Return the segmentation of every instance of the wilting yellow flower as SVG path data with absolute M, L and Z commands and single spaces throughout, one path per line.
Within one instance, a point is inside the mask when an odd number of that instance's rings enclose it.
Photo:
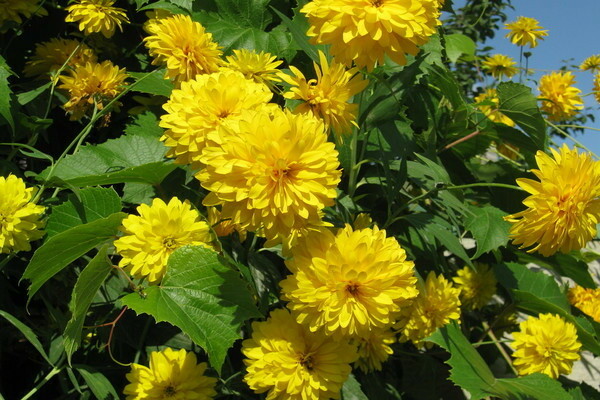
M 96 105 L 99 111 L 122 91 L 127 75 L 124 68 L 122 69 L 114 65 L 109 61 L 105 61 L 101 63 L 93 63 L 89 62 L 84 65 L 78 65 L 72 70 L 70 70 L 68 76 L 61 75 L 59 80 L 63 83 L 58 88 L 68 91 L 70 98 L 64 105 L 65 110 L 71 114 L 70 120 L 79 120 L 90 110 Z M 113 106 L 117 107 L 121 104 L 117 103 Z
M 576 286 L 568 290 L 568 297 L 570 304 L 577 308 L 592 318 L 597 322 L 600 323 L 600 288 L 595 289 L 585 288 L 580 286 Z
M 370 71 L 378 64 L 383 64 L 385 55 L 400 65 L 406 64 L 406 54 L 416 55 L 419 51 L 418 47 L 428 42 L 430 36 L 436 33 L 437 26 L 441 24 L 439 19 L 441 3 L 437 0 L 313 0 L 305 5 L 301 10 L 307 17 L 311 26 L 306 34 L 312 38 L 311 42 L 315 44 L 331 44 L 330 52 L 336 60 L 350 66 L 354 63 L 360 68 L 365 67 Z
M 551 148 L 553 158 L 539 150 L 536 155 L 536 161 L 539 169 L 530 170 L 540 181 L 523 178 L 517 179 L 517 184 L 531 194 L 522 202 L 528 209 L 503 218 L 513 224 L 510 230 L 510 235 L 515 245 L 519 245 L 523 248 L 534 246 L 528 252 L 536 251 L 545 256 L 551 256 L 559 250 L 564 253 L 583 248 L 596 234 L 596 226 L 600 220 L 600 162 L 593 161 L 589 153 L 578 154 L 577 149 L 569 149 L 565 143 L 559 152 Z
M 258 394 L 268 392 L 266 400 L 304 400 L 311 399 L 318 400 L 339 399 L 341 387 L 348 377 L 351 371 L 350 363 L 354 362 L 357 358 L 356 348 L 345 341 L 336 341 L 321 333 L 313 333 L 295 321 L 288 311 L 283 309 L 273 310 L 266 322 L 252 322 L 252 338 L 243 341 L 242 346 L 247 373 L 243 380 Z
M 576 328 L 572 323 L 564 321 L 560 316 L 549 314 L 540 314 L 539 318 L 531 317 L 520 323 L 520 332 L 513 332 L 514 342 L 510 345 L 515 351 L 512 356 L 516 359 L 513 363 L 519 375 L 527 375 L 538 372 L 543 373 L 556 380 L 560 374 L 567 374 L 571 372 L 573 363 L 580 359 L 579 351 L 582 344 L 578 341 Z
M 393 352 L 390 345 L 396 342 L 395 332 L 389 328 L 385 329 L 373 329 L 364 336 L 357 336 L 352 338 L 352 342 L 358 344 L 358 350 L 359 358 L 354 365 L 359 368 L 365 373 L 376 371 L 381 371 L 382 365 L 389 357 Z
M 78 23 L 78 29 L 88 35 L 95 33 L 100 33 L 107 38 L 111 38 L 114 34 L 117 28 L 122 32 L 122 23 L 130 23 L 124 9 L 113 7 L 115 0 L 80 0 L 65 8 L 69 13 L 64 21 Z
M 143 39 L 153 59 L 152 65 L 164 65 L 167 69 L 164 79 L 172 79 L 178 83 L 192 79 L 201 74 L 208 74 L 216 72 L 223 63 L 220 57 L 222 53 L 217 43 L 212 40 L 212 34 L 205 31 L 204 27 L 200 23 L 193 21 L 188 15 L 175 15 L 159 20 L 148 26 L 151 35 Z
M 503 77 L 510 78 L 515 75 L 519 70 L 515 67 L 516 63 L 511 57 L 504 55 L 500 54 L 496 54 L 485 58 L 482 63 L 483 69 L 495 78 L 500 79 Z
M 258 231 L 268 239 L 267 246 L 284 241 L 292 240 L 304 229 L 312 225 L 323 225 L 320 212 L 324 207 L 332 205 L 337 194 L 335 189 L 340 180 L 338 154 L 333 143 L 328 142 L 323 124 L 311 116 L 301 114 L 295 115 L 275 107 L 269 112 L 249 112 L 235 124 L 228 124 L 214 142 L 205 147 L 200 160 L 206 166 L 196 175 L 204 188 L 210 191 L 204 200 L 206 206 L 222 205 L 222 218 L 229 219 L 251 231 Z
M 27 188 L 24 181 L 14 175 L 10 175 L 6 178 L 0 175 L 0 253 L 9 253 L 15 251 L 29 251 L 31 247 L 29 242 L 41 238 L 45 233 L 40 230 L 44 224 L 40 219 L 46 208 L 31 202 L 33 192 L 33 188 Z
M 217 236 L 220 237 L 231 235 L 234 231 L 238 232 L 239 237 L 241 242 L 245 240 L 247 233 L 245 229 L 238 224 L 233 223 L 230 219 L 226 220 L 222 219 L 220 211 L 215 207 L 207 207 L 207 213 L 208 221 Z
M 368 80 L 363 80 L 358 70 L 354 68 L 348 70 L 341 64 L 334 61 L 329 65 L 324 54 L 319 50 L 320 64 L 314 63 L 317 78 L 307 80 L 300 70 L 290 65 L 290 69 L 294 75 L 294 77 L 281 73 L 280 77 L 292 86 L 284 95 L 285 98 L 302 100 L 303 102 L 295 108 L 294 112 L 311 114 L 318 118 L 322 119 L 328 129 L 332 129 L 337 136 L 350 133 L 353 125 L 357 126 L 355 120 L 359 105 L 348 102 L 352 97 L 363 90 L 368 84 Z
M 211 248 L 209 244 L 213 241 L 208 224 L 200 219 L 199 213 L 193 209 L 188 201 L 182 202 L 174 196 L 167 205 L 163 200 L 155 198 L 150 206 L 143 204 L 136 208 L 139 215 L 130 215 L 123 220 L 121 230 L 125 234 L 114 242 L 118 254 L 122 256 L 119 266 L 130 272 L 136 278 L 147 277 L 150 284 L 159 283 L 165 274 L 169 256 L 177 249 L 186 245 L 198 245 Z
M 60 69 L 66 63 L 67 67 L 74 68 L 79 65 L 83 65 L 89 62 L 94 63 L 98 60 L 93 50 L 83 43 L 70 39 L 54 38 L 46 42 L 36 44 L 35 52 L 26 63 L 24 69 L 25 76 L 29 77 L 46 75 Z
M 437 276 L 432 270 L 428 275 L 424 285 L 419 288 L 419 293 L 416 299 L 409 306 L 402 308 L 399 320 L 395 327 L 401 333 L 400 342 L 412 341 L 416 346 L 420 347 L 424 346 L 423 340 L 432 334 L 438 328 L 448 324 L 451 320 L 460 318 L 460 289 L 453 287 L 451 282 L 445 279 L 443 275 Z
M 488 88 L 481 94 L 475 97 L 475 103 L 481 103 L 485 101 L 490 102 L 494 104 L 494 106 L 485 104 L 478 105 L 477 108 L 488 118 L 493 122 L 498 123 L 502 123 L 509 126 L 514 127 L 516 123 L 511 119 L 505 115 L 498 109 L 499 105 L 499 98 L 496 89 L 492 88 Z
M 550 74 L 542 76 L 539 83 L 540 99 L 542 102 L 540 109 L 548 115 L 548 119 L 554 121 L 561 121 L 574 116 L 583 108 L 583 101 L 580 95 L 581 91 L 573 86 L 576 83 L 574 75 L 570 72 L 554 72 Z
M 393 324 L 401 308 L 409 303 L 417 294 L 413 262 L 407 260 L 405 252 L 393 237 L 386 237 L 386 232 L 375 227 L 354 231 L 349 224 L 335 234 L 328 230 L 306 235 L 291 249 L 292 258 L 285 263 L 292 272 L 281 284 L 283 300 L 289 301 L 288 306 L 299 323 L 307 327 L 312 331 L 321 331 L 336 337 L 366 337 L 373 329 L 383 329 Z
M 543 40 L 545 36 L 548 36 L 547 30 L 543 30 L 538 21 L 533 18 L 530 18 L 521 16 L 517 18 L 517 20 L 513 22 L 505 24 L 505 29 L 511 30 L 505 37 L 509 38 L 513 44 L 521 46 L 529 45 L 532 48 L 536 47 L 538 39 Z
M 510 143 L 506 142 L 502 142 L 498 143 L 495 143 L 497 153 L 503 156 L 508 159 L 513 160 L 517 160 L 520 156 L 519 148 L 516 146 Z
M 0 9 L 0 27 L 9 21 L 19 24 L 23 23 L 23 18 L 27 19 L 35 15 L 47 15 L 46 10 L 41 7 L 39 0 L 3 0 Z M 4 32 L 7 28 L 0 28 L 0 32 Z
M 281 82 L 276 73 L 279 73 L 278 67 L 284 62 L 276 59 L 277 57 L 265 52 L 256 53 L 254 50 L 240 49 L 242 50 L 233 50 L 234 56 L 227 56 L 227 67 L 240 72 L 248 79 L 254 80 L 255 82 L 267 84 L 269 81 L 274 82 Z
M 157 8 L 152 10 L 147 11 L 145 14 L 148 19 L 143 25 L 143 29 L 147 34 L 152 34 L 151 25 L 159 22 L 164 19 L 172 16 L 173 14 L 172 12 L 164 9 Z
M 496 287 L 497 281 L 493 272 L 487 264 L 478 263 L 474 263 L 475 269 L 467 266 L 462 269 L 457 271 L 457 276 L 453 278 L 456 288 L 460 290 L 460 297 L 462 305 L 468 309 L 479 309 L 486 305 L 492 298 L 496 292 Z
M 216 378 L 204 376 L 208 365 L 204 362 L 198 364 L 195 354 L 182 349 L 175 351 L 169 347 L 161 351 L 151 352 L 149 359 L 149 367 L 135 363 L 131 364 L 131 371 L 125 376 L 130 383 L 125 387 L 123 393 L 127 396 L 125 400 L 163 400 L 167 399 L 188 400 L 210 400 L 217 394 L 215 390 Z
M 592 72 L 595 72 L 600 71 L 600 55 L 592 55 L 586 59 L 582 62 L 579 68 L 583 71 L 587 71 L 588 70 Z
M 169 149 L 166 156 L 176 158 L 175 162 L 181 164 L 191 164 L 194 169 L 201 168 L 200 156 L 210 136 L 217 134 L 222 125 L 237 123 L 244 111 L 273 107 L 277 106 L 266 104 L 272 99 L 272 94 L 266 86 L 245 78 L 240 72 L 225 69 L 213 74 L 199 75 L 195 79 L 182 83 L 180 89 L 173 90 L 169 100 L 163 107 L 167 113 L 161 116 L 160 126 L 167 129 L 161 139 Z
M 595 98 L 598 103 L 600 103 L 600 72 L 599 72 L 595 74 L 593 82 L 593 91 Z

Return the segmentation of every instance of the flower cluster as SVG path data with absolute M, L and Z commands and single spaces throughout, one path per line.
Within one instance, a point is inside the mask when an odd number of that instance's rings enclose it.
M 114 7 L 115 0 L 80 0 L 65 8 L 68 13 L 65 21 L 78 23 L 78 29 L 88 35 L 95 33 L 100 33 L 107 38 L 111 38 L 114 34 L 117 28 L 122 31 L 122 23 L 130 23 L 124 9 L 120 8 Z
M 25 75 L 29 77 L 38 76 L 46 76 L 58 70 L 62 67 L 72 68 L 89 63 L 96 63 L 97 57 L 94 51 L 88 46 L 76 40 L 70 39 L 53 38 L 49 41 L 37 44 L 33 55 L 26 63 L 23 71 Z
M 572 85 L 576 84 L 574 75 L 570 72 L 554 72 L 550 74 L 542 76 L 539 83 L 540 99 L 542 101 L 541 110 L 546 113 L 551 121 L 561 121 L 574 116 L 583 108 L 583 101 L 580 95 L 581 91 Z

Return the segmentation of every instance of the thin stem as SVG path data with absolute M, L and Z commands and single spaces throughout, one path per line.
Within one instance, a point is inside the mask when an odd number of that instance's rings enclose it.
M 579 147 L 592 154 L 595 158 L 600 159 L 597 155 L 578 140 L 576 139 L 567 132 L 551 122 L 547 120 L 546 121 L 547 124 L 552 127 L 575 143 L 576 146 Z
M 480 183 L 476 183 L 460 185 L 446 186 L 441 189 L 449 190 L 462 189 L 476 187 L 496 187 L 509 189 L 522 191 L 523 189 L 520 187 L 515 185 L 499 183 L 489 182 L 491 183 L 485 182 Z
M 356 168 L 357 158 L 358 128 L 353 128 L 352 136 L 350 144 L 351 162 L 349 174 L 348 193 L 349 197 L 352 198 L 356 189 L 356 184 L 358 173 L 358 168 Z
M 506 351 L 496 337 L 492 330 L 491 330 L 486 322 L 483 322 L 483 325 L 484 329 L 488 330 L 488 335 L 492 340 L 493 341 L 503 357 L 505 359 L 513 373 L 518 376 L 518 373 L 514 366 L 510 357 Z
M 445 146 L 441 151 L 444 151 L 454 146 L 470 139 L 476 136 L 481 133 L 480 129 L 475 131 L 463 137 L 458 139 L 455 141 Z
M 600 128 L 589 127 L 585 126 L 577 125 L 561 124 L 557 124 L 556 127 L 572 128 L 587 129 L 596 131 L 600 131 Z
M 519 83 L 522 83 L 523 70 L 522 66 L 523 52 L 523 46 L 520 46 L 519 66 Z
M 152 318 L 147 318 L 147 319 L 140 337 L 137 348 L 133 363 L 138 363 L 140 357 L 142 352 L 143 346 L 144 343 L 149 329 L 152 322 Z
M 37 385 L 26 394 L 23 396 L 21 400 L 26 400 L 30 398 L 37 393 L 39 389 L 43 386 L 54 376 L 59 373 L 62 369 L 62 367 L 54 367 Z
M 0 262 L 0 270 L 1 272 L 6 265 L 7 265 L 10 260 L 16 256 L 16 252 L 14 252 L 9 254 L 1 261 Z

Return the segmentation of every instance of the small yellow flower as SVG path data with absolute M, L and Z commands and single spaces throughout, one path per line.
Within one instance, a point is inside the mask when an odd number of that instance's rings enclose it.
M 215 233 L 219 237 L 228 236 L 232 234 L 234 231 L 238 232 L 239 237 L 241 242 L 245 240 L 247 233 L 245 229 L 238 224 L 233 223 L 231 219 L 227 220 L 221 218 L 221 213 L 217 207 L 207 207 L 207 213 L 208 221 Z
M 123 393 L 127 396 L 125 400 L 163 400 L 167 399 L 188 400 L 209 400 L 216 396 L 215 386 L 217 379 L 212 377 L 204 376 L 208 365 L 203 362 L 198 364 L 195 354 L 182 349 L 175 351 L 169 347 L 161 351 L 151 352 L 149 359 L 149 367 L 135 363 L 131 364 L 131 371 L 125 376 L 130 383 L 125 387 Z
M 353 364 L 359 368 L 365 373 L 382 370 L 382 364 L 394 353 L 390 345 L 397 341 L 394 333 L 392 329 L 389 328 L 385 329 L 373 329 L 364 336 L 359 336 L 352 338 L 352 342 L 357 344 L 358 348 L 359 359 Z
M 594 73 L 600 71 L 600 55 L 592 55 L 583 61 L 579 68 L 583 71 L 588 71 L 588 70 Z
M 531 18 L 520 16 L 516 21 L 505 24 L 505 29 L 511 30 L 505 37 L 509 38 L 513 44 L 520 46 L 529 45 L 531 49 L 538 45 L 538 39 L 543 40 L 545 36 L 548 36 L 547 30 L 543 30 L 538 21 L 533 18 Z
M 351 363 L 357 360 L 356 348 L 345 341 L 336 341 L 321 333 L 313 333 L 295 321 L 288 311 L 283 309 L 273 310 L 266 322 L 252 322 L 252 337 L 242 342 L 242 351 L 245 356 L 246 373 L 244 380 L 255 393 L 268 393 L 266 398 L 270 400 L 318 400 L 339 399 L 342 386 L 351 372 Z
M 467 309 L 479 309 L 485 306 L 492 298 L 496 292 L 496 286 L 497 282 L 494 273 L 487 264 L 475 263 L 475 269 L 467 266 L 462 269 L 457 271 L 457 276 L 453 278 L 455 285 L 460 291 L 460 297 L 462 305 Z
M 169 11 L 161 8 L 157 8 L 152 10 L 147 11 L 145 14 L 148 19 L 143 25 L 143 29 L 147 34 L 152 34 L 152 30 L 151 25 L 159 22 L 166 18 L 171 17 L 173 14 Z
M 357 68 L 347 69 L 341 64 L 334 61 L 329 65 L 323 53 L 319 50 L 320 66 L 314 63 L 317 78 L 307 80 L 300 70 L 290 65 L 294 78 L 281 72 L 280 77 L 292 86 L 284 95 L 285 98 L 302 100 L 303 102 L 295 108 L 294 113 L 308 113 L 322 119 L 328 129 L 332 129 L 335 134 L 339 136 L 350 133 L 353 125 L 357 126 L 355 121 L 358 108 L 358 104 L 348 102 L 352 97 L 362 91 L 367 86 L 368 80 L 363 80 Z
M 474 99 L 476 103 L 490 102 L 493 103 L 493 106 L 488 104 L 481 104 L 476 107 L 488 118 L 493 122 L 498 123 L 502 123 L 509 126 L 514 127 L 516 123 L 511 119 L 505 115 L 498 109 L 500 100 L 499 99 L 496 89 L 492 88 L 488 88 L 483 93 L 479 95 Z
M 130 23 L 124 9 L 113 7 L 115 0 L 80 0 L 65 8 L 69 13 L 64 21 L 78 23 L 78 29 L 88 35 L 95 33 L 100 33 L 107 38 L 111 38 L 114 34 L 117 28 L 122 32 L 122 23 Z
M 94 63 L 98 60 L 93 50 L 86 45 L 76 40 L 58 38 L 54 38 L 46 42 L 36 44 L 35 52 L 26 63 L 24 69 L 24 73 L 26 77 L 41 76 L 48 76 L 48 74 L 58 70 L 69 60 L 66 66 L 71 68 L 88 63 Z
M 594 289 L 584 288 L 580 286 L 576 286 L 568 290 L 568 297 L 570 304 L 582 311 L 585 314 L 589 316 L 597 322 L 600 323 L 600 288 Z
M 513 364 L 520 375 L 527 375 L 538 372 L 543 373 L 556 380 L 560 374 L 567 374 L 571 372 L 573 363 L 580 359 L 579 351 L 581 347 L 575 326 L 571 323 L 564 321 L 559 315 L 545 314 L 540 314 L 539 318 L 531 317 L 520 323 L 520 332 L 513 332 L 514 342 L 510 345 L 516 351 L 512 354 L 515 359 Z
M 31 17 L 34 15 L 47 15 L 46 10 L 42 8 L 39 0 L 4 0 L 0 5 L 0 27 L 2 27 L 6 22 L 11 21 L 20 24 L 26 19 Z M 0 33 L 6 31 L 6 28 L 0 28 Z
M 579 154 L 577 149 L 570 149 L 564 144 L 559 153 L 551 148 L 552 157 L 538 150 L 536 157 L 538 168 L 531 171 L 540 181 L 523 178 L 517 179 L 517 184 L 531 194 L 522 202 L 528 209 L 504 218 L 513 224 L 510 230 L 510 235 L 515 245 L 519 245 L 523 248 L 531 247 L 528 252 L 536 251 L 545 256 L 550 256 L 559 251 L 565 253 L 583 248 L 596 234 L 596 226 L 600 221 L 600 162 L 592 160 L 591 155 L 587 153 Z
M 599 72 L 595 74 L 593 82 L 593 91 L 595 98 L 598 103 L 600 103 L 600 72 Z
M 254 50 L 240 49 L 242 50 L 233 50 L 234 56 L 227 56 L 227 67 L 240 72 L 248 79 L 254 80 L 257 83 L 269 84 L 267 82 L 281 82 L 277 75 L 279 71 L 278 68 L 283 62 L 276 59 L 277 57 L 265 52 L 256 53 Z
M 517 74 L 518 70 L 516 66 L 516 62 L 510 57 L 505 55 L 500 54 L 496 54 L 485 58 L 482 64 L 484 70 L 488 73 L 494 77 L 498 79 L 502 79 L 502 77 L 510 78 L 516 74 Z
M 160 199 L 155 198 L 150 206 L 143 204 L 136 208 L 139 215 L 130 215 L 122 221 L 121 231 L 125 234 L 114 242 L 118 254 L 122 256 L 119 266 L 130 272 L 136 278 L 147 277 L 150 284 L 159 284 L 165 273 L 169 256 L 177 249 L 186 245 L 199 245 L 209 248 L 213 239 L 208 224 L 200 219 L 200 215 L 187 201 L 182 202 L 174 196 L 167 204 Z
M 40 230 L 44 224 L 40 219 L 46 208 L 31 202 L 33 194 L 33 188 L 27 188 L 24 181 L 14 175 L 10 175 L 6 178 L 0 175 L 0 253 L 10 253 L 14 251 L 29 251 L 31 248 L 30 241 L 37 240 L 43 236 L 44 232 Z
M 583 101 L 580 95 L 581 91 L 572 85 L 576 83 L 574 75 L 570 72 L 554 72 L 550 74 L 542 76 L 539 83 L 540 99 L 542 103 L 540 109 L 548 115 L 548 119 L 554 121 L 561 121 L 575 116 L 579 111 L 583 109 Z

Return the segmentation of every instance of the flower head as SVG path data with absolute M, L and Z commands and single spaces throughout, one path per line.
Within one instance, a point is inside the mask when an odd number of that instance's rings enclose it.
M 403 308 L 398 323 L 394 326 L 401 333 L 400 342 L 412 341 L 415 345 L 420 347 L 424 345 L 423 340 L 429 336 L 438 328 L 448 324 L 451 320 L 460 318 L 460 289 L 453 287 L 451 282 L 445 279 L 443 275 L 437 276 L 432 270 L 428 275 L 423 287 L 419 288 L 419 293 L 416 299 L 408 306 Z
M 48 74 L 58 70 L 67 62 L 66 66 L 71 68 L 88 63 L 94 63 L 98 60 L 93 50 L 86 45 L 76 40 L 58 38 L 54 38 L 46 42 L 36 44 L 34 55 L 26 62 L 24 69 L 24 73 L 26 77 L 41 76 L 47 76 Z
M 313 0 L 305 5 L 300 11 L 307 16 L 310 26 L 307 34 L 314 43 L 331 45 L 330 51 L 336 60 L 349 66 L 353 63 L 361 68 L 365 67 L 370 71 L 378 64 L 383 64 L 385 55 L 400 65 L 406 64 L 406 54 L 416 55 L 419 51 L 418 47 L 428 42 L 430 36 L 436 33 L 437 26 L 441 24 L 439 19 L 441 3 L 437 0 Z
M 71 98 L 64 105 L 65 110 L 71 114 L 70 120 L 80 120 L 95 105 L 100 110 L 120 93 L 127 77 L 125 70 L 114 65 L 109 61 L 105 61 L 101 63 L 95 63 L 89 62 L 84 65 L 77 65 L 73 70 L 69 71 L 69 75 L 61 75 L 59 80 L 63 83 L 58 88 L 67 90 Z
M 492 298 L 496 292 L 496 287 L 497 281 L 493 272 L 487 264 L 474 263 L 475 269 L 467 266 L 462 269 L 457 271 L 457 276 L 453 278 L 455 285 L 460 291 L 460 297 L 462 305 L 468 309 L 478 309 L 484 307 Z
M 485 58 L 482 64 L 484 70 L 495 78 L 500 79 L 503 77 L 510 78 L 515 75 L 519 70 L 515 67 L 516 63 L 511 57 L 504 55 L 500 54 L 496 54 Z
M 385 329 L 375 329 L 369 332 L 364 336 L 357 336 L 352 339 L 352 342 L 357 343 L 359 358 L 354 365 L 359 368 L 365 373 L 376 371 L 381 371 L 383 363 L 393 354 L 393 349 L 389 346 L 396 342 L 396 336 L 392 329 L 389 328 Z
M 576 328 L 572 323 L 564 321 L 560 316 L 549 314 L 540 314 L 539 318 L 531 317 L 520 323 L 520 332 L 513 332 L 514 342 L 510 345 L 516 351 L 512 354 L 515 359 L 513 364 L 520 375 L 526 375 L 538 372 L 543 373 L 556 380 L 560 374 L 570 374 L 573 363 L 580 358 L 579 352 L 581 344 L 578 340 Z
M 547 257 L 559 251 L 565 253 L 583 248 L 596 234 L 596 226 L 600 220 L 600 162 L 592 160 L 591 155 L 586 153 L 580 154 L 575 150 L 563 145 L 559 152 L 551 148 L 552 157 L 540 151 L 536 153 L 536 161 L 539 169 L 531 170 L 540 181 L 524 178 L 517 179 L 518 185 L 530 194 L 523 202 L 527 209 L 504 218 L 513 224 L 510 230 L 510 235 L 514 243 L 522 248 L 531 247 L 528 252 L 536 251 Z
M 294 112 L 311 114 L 318 118 L 322 119 L 328 129 L 332 129 L 337 135 L 350 133 L 355 120 L 358 109 L 358 104 L 348 102 L 352 97 L 363 90 L 369 82 L 363 79 L 356 67 L 348 70 L 341 64 L 334 61 L 329 65 L 323 53 L 319 50 L 320 66 L 314 63 L 317 78 L 307 80 L 300 70 L 293 66 L 289 66 L 295 77 L 281 73 L 280 77 L 292 86 L 284 95 L 285 98 L 302 100 L 303 102 L 295 108 Z
M 496 89 L 492 88 L 488 88 L 481 94 L 475 97 L 475 103 L 481 103 L 486 102 L 487 104 L 481 104 L 476 107 L 488 118 L 493 122 L 498 123 L 502 123 L 509 126 L 513 127 L 515 126 L 515 122 L 504 114 L 498 110 L 500 101 L 497 93 Z M 488 103 L 493 103 L 491 105 Z
M 9 21 L 19 24 L 23 23 L 23 18 L 27 19 L 34 15 L 45 15 L 47 14 L 46 10 L 41 7 L 39 0 L 5 0 L 1 2 L 0 13 L 0 27 Z M 6 28 L 0 28 L 0 32 L 4 32 Z
M 125 400 L 161 400 L 165 399 L 190 400 L 210 400 L 217 394 L 214 388 L 218 379 L 204 375 L 208 365 L 204 362 L 198 364 L 195 354 L 182 349 L 175 351 L 169 347 L 161 351 L 151 352 L 149 359 L 149 367 L 135 363 L 131 364 L 131 371 L 125 376 L 130 383 L 125 387 L 123 393 L 127 396 Z
M 159 283 L 165 274 L 169 256 L 177 249 L 186 245 L 199 245 L 209 248 L 212 238 L 208 224 L 200 219 L 200 215 L 187 201 L 182 202 L 174 196 L 167 205 L 162 199 L 155 198 L 150 206 L 143 204 L 136 208 L 139 215 L 130 215 L 123 220 L 121 230 L 125 234 L 114 242 L 118 254 L 122 256 L 119 266 L 127 270 L 136 278 L 148 277 L 148 281 L 152 284 Z
M 148 19 L 143 26 L 144 31 L 149 34 L 152 34 L 152 30 L 151 25 L 159 22 L 164 19 L 172 16 L 173 14 L 171 11 L 159 8 L 147 11 L 145 14 Z
M 367 337 L 369 333 L 375 329 L 384 329 L 393 324 L 402 307 L 417 295 L 416 282 L 414 275 L 414 264 L 406 259 L 406 254 L 394 237 L 386 237 L 386 232 L 375 227 L 355 231 L 349 224 L 335 234 L 327 230 L 305 236 L 291 249 L 292 258 L 285 263 L 292 272 L 281 284 L 283 299 L 289 301 L 288 306 L 299 323 L 306 326 L 312 331 L 321 331 L 336 337 Z
M 593 91 L 595 98 L 598 103 L 600 103 L 600 72 L 599 72 L 595 74 L 593 82 Z
M 203 201 L 208 206 L 221 204 L 222 208 L 222 218 L 229 219 L 251 231 L 260 231 L 268 240 L 268 245 L 293 239 L 310 226 L 324 224 L 321 219 L 321 209 L 332 204 L 337 195 L 336 190 L 340 177 L 338 154 L 333 143 L 328 142 L 323 124 L 311 116 L 300 114 L 296 115 L 275 108 L 268 111 L 248 112 L 235 124 L 228 124 L 214 142 L 206 146 L 199 160 L 206 166 L 196 175 L 204 188 L 211 192 Z
M 270 317 L 265 322 L 252 322 L 252 338 L 242 341 L 242 351 L 246 358 L 244 362 L 247 367 L 247 373 L 243 380 L 257 393 L 269 392 L 266 398 L 270 400 L 303 400 L 307 399 L 324 400 L 340 397 L 340 391 L 343 384 L 347 379 L 351 371 L 350 363 L 354 362 L 357 358 L 356 348 L 344 341 L 336 341 L 321 333 L 313 333 L 295 321 L 288 311 L 281 309 L 271 311 Z
M 219 128 L 224 125 L 235 123 L 240 119 L 243 112 L 268 107 L 267 103 L 271 100 L 272 94 L 266 86 L 245 78 L 240 72 L 224 69 L 215 74 L 199 75 L 195 79 L 182 83 L 180 89 L 173 90 L 169 100 L 163 107 L 168 112 L 161 117 L 160 126 L 167 129 L 161 139 L 169 149 L 167 156 L 176 158 L 176 163 L 185 164 L 191 164 L 194 169 L 201 168 L 200 156 L 209 139 L 210 135 L 218 134 Z
M 533 18 L 530 18 L 521 16 L 517 18 L 517 20 L 513 22 L 505 24 L 505 29 L 511 30 L 505 37 L 509 38 L 513 44 L 520 46 L 528 45 L 532 48 L 536 47 L 538 39 L 543 40 L 545 36 L 548 36 L 547 30 L 543 30 L 538 21 Z
M 585 314 L 589 316 L 597 322 L 600 323 L 600 288 L 595 289 L 585 288 L 580 286 L 576 286 L 568 290 L 568 297 L 570 304 L 582 311 Z
M 178 83 L 192 79 L 201 74 L 208 74 L 216 72 L 223 63 L 220 57 L 222 53 L 217 43 L 212 40 L 212 34 L 205 31 L 204 27 L 200 23 L 193 21 L 188 15 L 173 15 L 173 16 L 161 19 L 148 26 L 151 35 L 143 39 L 153 59 L 152 65 L 163 65 L 167 68 L 165 79 L 173 79 Z
M 262 51 L 259 54 L 252 50 L 243 49 L 239 50 L 233 50 L 233 56 L 227 56 L 227 67 L 240 72 L 248 79 L 254 80 L 256 83 L 281 82 L 277 75 L 279 71 L 278 68 L 284 61 L 275 60 L 277 57 Z
M 247 233 L 245 229 L 238 224 L 234 223 L 230 220 L 226 220 L 221 217 L 221 213 L 217 207 L 207 207 L 207 215 L 208 221 L 217 236 L 220 237 L 227 236 L 231 235 L 234 231 L 238 233 L 241 243 L 245 240 Z
M 0 207 L 0 253 L 9 253 L 15 251 L 29 251 L 31 247 L 29 242 L 41 238 L 45 233 L 40 230 L 44 224 L 40 219 L 46 208 L 31 202 L 33 192 L 33 188 L 27 188 L 24 181 L 14 175 L 9 175 L 7 178 L 0 176 Z
M 600 71 L 600 55 L 592 55 L 586 59 L 582 62 L 579 68 L 583 71 L 587 71 L 596 72 Z
M 122 32 L 122 23 L 130 23 L 124 9 L 113 7 L 115 0 L 80 0 L 65 8 L 69 13 L 64 21 L 69 22 L 73 22 L 78 23 L 79 30 L 83 32 L 87 35 L 98 32 L 107 38 L 111 38 L 114 34 L 117 28 Z
M 556 121 L 561 121 L 574 116 L 583 108 L 583 101 L 580 95 L 581 91 L 572 85 L 576 83 L 574 75 L 570 72 L 554 72 L 550 74 L 542 76 L 539 83 L 540 99 L 542 101 L 541 110 L 547 114 L 549 120 Z

